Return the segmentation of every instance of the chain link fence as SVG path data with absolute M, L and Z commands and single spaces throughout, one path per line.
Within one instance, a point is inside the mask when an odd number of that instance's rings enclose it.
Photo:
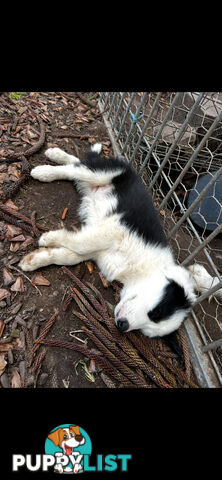
M 153 198 L 154 204 L 159 211 L 165 232 L 178 263 L 188 267 L 195 263 L 201 264 L 211 276 L 207 284 L 203 288 L 192 310 L 191 317 L 184 322 L 184 331 L 188 341 L 191 359 L 201 387 L 220 387 L 222 383 L 222 295 L 216 294 L 222 286 L 222 122 L 222 92 L 109 92 L 100 92 L 99 109 L 104 112 L 103 117 L 110 136 L 115 154 L 124 157 L 139 173 Z

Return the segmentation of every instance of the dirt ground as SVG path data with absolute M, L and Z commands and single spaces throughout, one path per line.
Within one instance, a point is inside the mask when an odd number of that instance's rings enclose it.
M 12 294 L 1 302 L 0 317 L 3 321 L 7 318 L 13 317 L 5 326 L 3 337 L 10 340 L 12 330 L 19 335 L 23 328 L 16 320 L 23 319 L 28 330 L 24 343 L 18 341 L 18 350 L 13 349 L 13 360 L 8 361 L 1 379 L 2 387 L 10 385 L 16 367 L 22 379 L 26 378 L 26 386 L 34 386 L 34 378 L 32 374 L 23 371 L 25 361 L 27 367 L 28 343 L 28 338 L 38 335 L 44 324 L 52 315 L 57 308 L 59 313 L 49 335 L 50 339 L 71 340 L 69 333 L 80 329 L 83 323 L 72 314 L 72 308 L 68 308 L 66 312 L 62 312 L 62 304 L 66 297 L 71 281 L 58 266 L 51 265 L 42 269 L 43 276 L 50 282 L 50 286 L 39 286 L 35 288 L 27 278 L 32 280 L 35 272 L 27 273 L 26 276 L 15 270 L 10 270 L 15 279 L 21 276 L 24 288 L 23 292 L 10 292 L 10 288 L 5 287 L 1 278 L 1 287 L 6 289 Z M 88 108 L 74 93 L 69 101 L 68 94 L 57 94 L 44 92 L 31 96 L 27 94 L 13 101 L 16 108 L 15 114 L 29 106 L 27 98 L 33 100 L 34 108 L 37 104 L 37 112 L 42 115 L 42 119 L 46 129 L 46 138 L 42 147 L 39 151 L 28 158 L 31 168 L 38 165 L 49 163 L 44 155 L 44 150 L 55 145 L 83 159 L 90 147 L 90 143 L 97 141 L 103 142 L 103 155 L 112 154 L 111 146 L 107 132 L 102 119 L 98 114 L 98 109 Z M 30 218 L 32 212 L 36 211 L 36 220 L 50 229 L 65 227 L 70 229 L 78 227 L 78 218 L 76 214 L 79 198 L 71 182 L 59 181 L 47 184 L 41 183 L 30 178 L 21 186 L 17 194 L 13 196 L 13 202 L 20 213 Z M 37 387 L 90 387 L 95 388 L 105 386 L 98 375 L 95 383 L 88 380 L 85 375 L 82 365 L 75 365 L 82 357 L 79 353 L 55 347 L 47 350 L 38 379 Z M 19 249 L 14 252 L 10 251 L 14 245 L 2 235 L 1 247 L 0 251 L 2 268 L 10 263 L 15 266 L 22 257 L 37 247 L 37 238 L 33 239 L 33 243 L 21 251 L 22 243 L 16 242 Z M 96 267 L 93 273 L 93 279 L 85 263 L 71 268 L 83 281 L 89 280 L 96 285 L 103 295 L 104 289 Z M 4 164 L 4 149 L 16 152 L 27 149 L 27 144 L 15 146 L 7 139 L 0 144 L 0 148 L 2 155 L 1 164 Z M 56 132 L 65 133 L 74 131 L 88 137 L 83 139 L 53 136 Z M 1 118 L 8 118 L 11 102 L 8 107 L 1 106 L 0 114 Z M 115 300 L 111 287 L 105 291 L 106 298 L 113 304 Z M 24 116 L 24 130 L 27 124 L 33 124 L 26 117 L 28 109 L 19 114 Z M 76 336 L 86 341 L 86 334 L 77 332 Z M 60 220 L 65 208 L 68 209 L 64 220 Z M 38 124 L 34 120 L 34 128 L 39 131 Z M 19 311 L 14 314 L 17 305 L 21 305 Z M 87 98 L 96 95 L 88 93 Z M 5 222 L 0 222 L 3 230 Z M 5 183 L 1 185 L 4 193 Z M 21 232 L 27 238 L 28 234 Z

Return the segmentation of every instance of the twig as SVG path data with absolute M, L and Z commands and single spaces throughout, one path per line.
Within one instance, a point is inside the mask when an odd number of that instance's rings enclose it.
M 21 271 L 14 266 L 12 265 L 8 265 L 8 268 L 11 269 L 16 270 L 19 274 L 24 276 L 31 284 L 37 291 L 40 296 L 42 296 L 42 293 L 41 292 L 35 284 L 34 286 L 31 280 L 30 280 L 28 276 L 27 276 Z

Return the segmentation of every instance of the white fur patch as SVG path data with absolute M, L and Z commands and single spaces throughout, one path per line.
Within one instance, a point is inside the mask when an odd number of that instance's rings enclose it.
M 216 277 L 212 277 L 202 265 L 198 264 L 194 264 L 190 266 L 189 265 L 188 269 L 192 275 L 194 281 L 194 285 L 196 290 L 201 293 L 204 293 L 219 283 L 219 279 Z M 214 292 L 213 296 L 218 297 L 216 298 L 222 299 L 222 288 L 221 288 Z M 211 300 L 212 296 L 209 298 L 209 302 Z
M 101 153 L 102 148 L 102 144 L 100 143 L 95 143 L 95 144 L 91 146 L 91 151 L 93 151 L 99 154 Z

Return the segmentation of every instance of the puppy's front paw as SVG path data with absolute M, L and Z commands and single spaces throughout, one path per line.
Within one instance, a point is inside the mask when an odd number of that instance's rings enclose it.
M 49 257 L 48 252 L 47 254 L 47 249 L 38 249 L 27 255 L 19 262 L 18 266 L 24 271 L 32 271 L 37 269 L 47 264 L 47 260 Z
M 64 153 L 60 148 L 56 147 L 52 148 L 50 148 L 45 151 L 45 153 L 46 157 L 55 162 L 60 163 L 60 159 L 63 158 L 64 154 Z
M 33 178 L 43 182 L 50 182 L 54 180 L 55 178 L 55 173 L 54 169 L 55 167 L 48 165 L 41 165 L 43 166 L 38 166 L 32 169 L 30 173 L 30 174 Z
M 49 231 L 51 232 L 46 232 L 41 235 L 38 241 L 39 246 L 42 247 L 57 247 L 61 246 L 58 236 L 56 232 L 57 231 Z

